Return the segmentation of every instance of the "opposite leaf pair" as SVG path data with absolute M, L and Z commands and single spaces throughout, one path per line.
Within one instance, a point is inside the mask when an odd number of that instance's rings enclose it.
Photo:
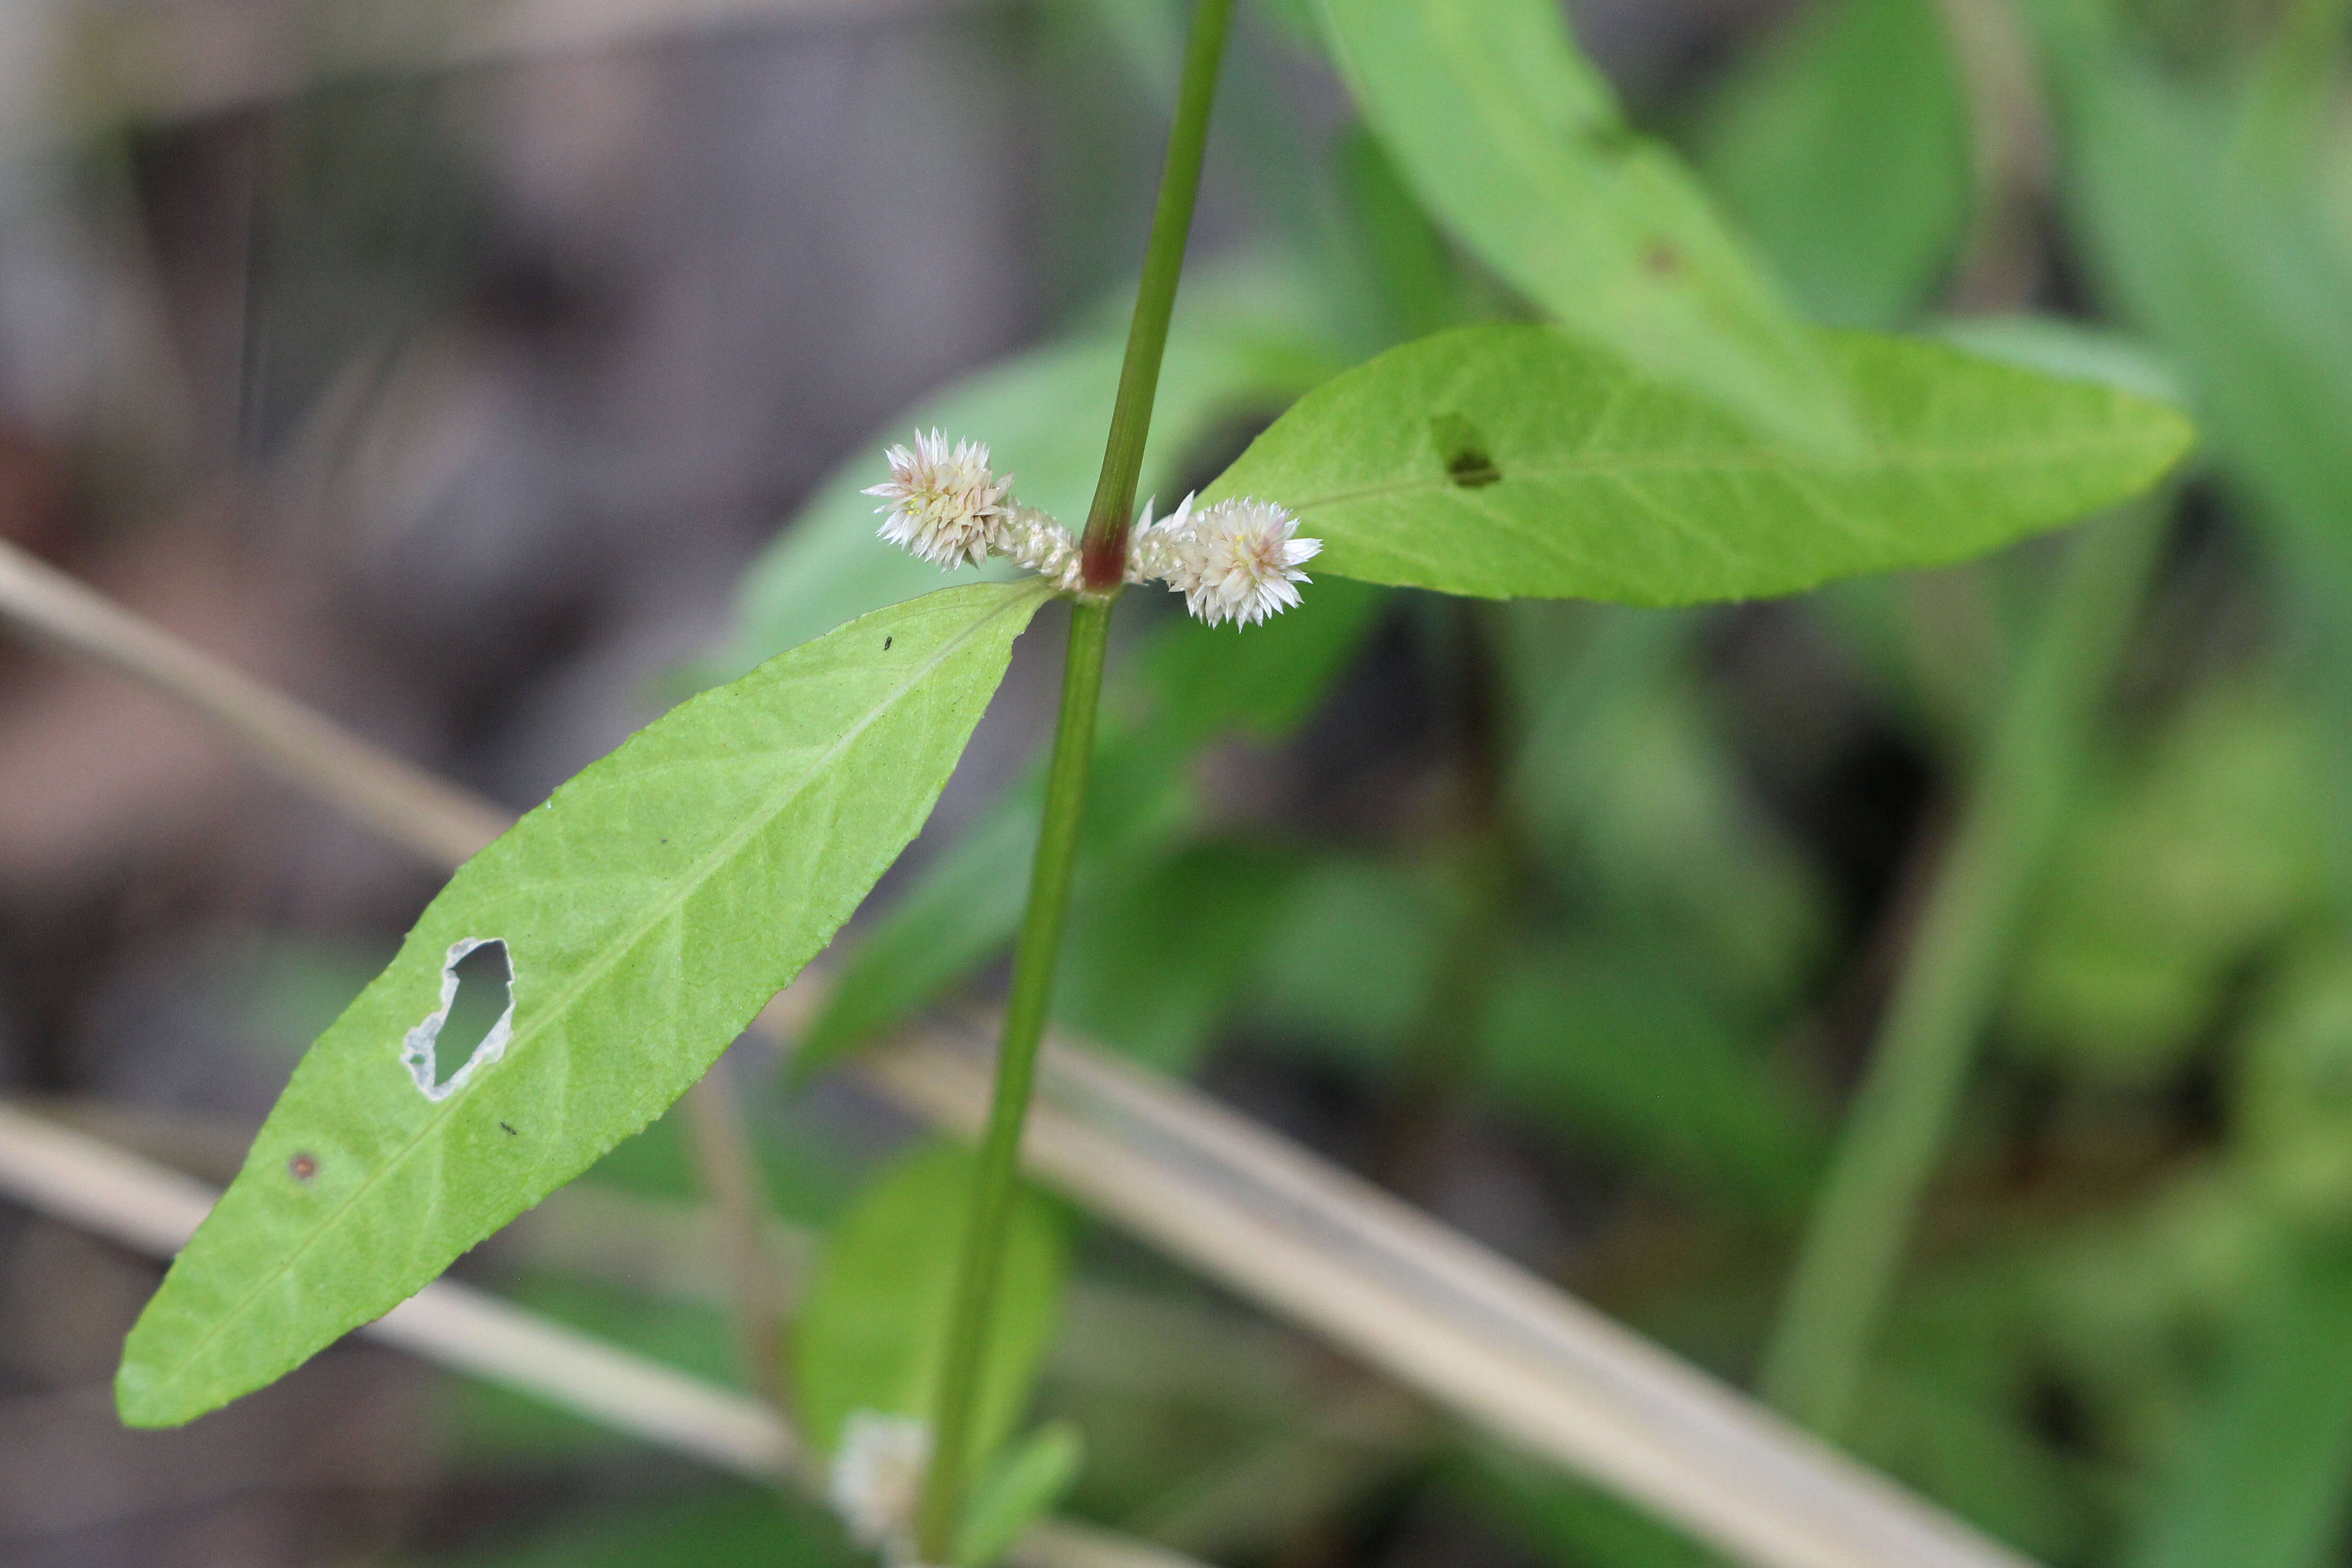
M 463 1252 L 660 1113 L 830 937 L 920 827 L 1050 585 L 1034 579 L 941 591 L 861 618 L 671 712 L 580 775 L 461 871 L 425 914 L 397 957 L 306 1056 L 227 1196 L 183 1255 L 130 1339 L 117 1392 L 128 1421 L 175 1425 L 259 1386 L 424 1286 Z M 1324 385 L 1275 423 L 1208 494 L 1244 490 L 1318 521 L 1325 570 L 1369 580 L 1487 596 L 1579 597 L 1651 604 L 1785 593 L 1840 576 L 1955 561 L 2109 505 L 2152 482 L 2187 446 L 2188 425 L 2169 409 L 2106 387 L 2053 380 L 1919 341 L 1825 335 L 1865 435 L 1859 456 L 1820 457 L 1778 446 L 1694 394 L 1543 327 L 1497 326 L 1448 332 L 1391 352 Z M 435 1011 L 452 943 L 499 939 L 512 965 L 512 1024 L 506 1052 L 443 1100 L 426 1099 L 402 1060 L 406 1032 Z

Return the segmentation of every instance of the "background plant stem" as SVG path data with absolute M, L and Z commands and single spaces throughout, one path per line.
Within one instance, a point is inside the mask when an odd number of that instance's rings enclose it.
M 730 1080 L 729 1061 L 721 1059 L 681 1101 L 698 1181 L 709 1199 L 722 1241 L 729 1284 L 728 1296 L 740 1367 L 751 1388 L 788 1421 L 791 1414 L 783 1361 L 784 1333 L 788 1316 L 782 1270 L 768 1240 L 769 1208 L 760 1163 Z
M 1766 1400 L 1822 1435 L 1835 1437 L 1845 1425 L 1926 1186 L 1943 1155 L 2013 938 L 2086 755 L 2089 718 L 2119 663 L 2162 541 L 2147 509 L 2139 509 L 2080 535 L 2044 607 L 1912 941 L 1829 1173 L 1819 1196 L 1759 1376 Z
M 1453 599 L 1432 607 L 1444 636 L 1456 754 L 1454 818 L 1437 859 L 1452 894 L 1449 926 L 1440 947 L 1435 975 L 1387 1090 L 1388 1101 L 1376 1127 L 1370 1167 L 1376 1180 L 1408 1197 L 1426 1197 L 1436 1176 L 1448 1128 L 1461 1115 L 1475 1086 L 1484 1049 L 1487 1004 L 1514 931 L 1525 847 L 1507 789 L 1507 747 L 1496 647 L 1500 638 L 1491 603 Z
M 926 1474 L 918 1523 L 918 1546 L 926 1563 L 950 1563 L 971 1455 L 971 1436 L 1018 1174 L 1019 1153 L 1068 904 L 1092 750 L 1111 604 L 1123 580 L 1128 534 L 1159 375 L 1197 193 L 1218 70 L 1230 22 L 1232 0 L 1200 0 L 1189 33 L 1182 78 L 1102 470 L 1084 537 L 1086 596 L 1074 604 L 1061 704 L 1027 907 L 1015 949 L 1014 970 L 934 1409 L 932 1459 Z
M 1214 92 L 1234 0 L 1200 0 L 1192 16 L 1178 98 L 1100 477 L 1089 511 L 1083 539 L 1084 580 L 1091 590 L 1115 589 L 1123 580 L 1128 536 L 1136 509 L 1136 492 L 1202 170 Z

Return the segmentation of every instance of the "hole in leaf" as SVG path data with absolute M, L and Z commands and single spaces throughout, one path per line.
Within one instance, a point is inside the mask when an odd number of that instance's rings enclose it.
M 445 960 L 438 1008 L 405 1035 L 402 1057 L 420 1092 L 432 1100 L 443 1100 L 464 1085 L 476 1072 L 500 1059 L 510 1036 L 513 1012 L 510 964 L 505 944 L 499 939 L 465 938 L 452 945 Z
M 471 1059 L 509 1009 L 511 974 L 504 943 L 494 940 L 472 950 L 449 967 L 458 982 L 458 989 L 436 1041 L 435 1062 L 436 1082 L 448 1080 Z
M 1449 413 L 1433 417 L 1430 422 L 1433 439 L 1450 482 L 1463 488 L 1475 488 L 1499 481 L 1503 475 L 1490 455 L 1483 436 L 1472 422 L 1461 414 Z

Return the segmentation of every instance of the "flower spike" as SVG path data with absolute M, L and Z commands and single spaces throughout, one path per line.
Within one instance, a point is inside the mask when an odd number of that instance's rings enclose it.
M 1010 508 L 997 548 L 1017 564 L 1047 578 L 1058 592 L 1076 592 L 1083 581 L 1082 556 L 1078 541 L 1056 520 L 1040 509 L 1016 504 Z
M 1295 538 L 1298 518 L 1274 503 L 1244 497 L 1218 503 L 1191 516 L 1187 526 L 1170 541 L 1174 568 L 1162 575 L 1171 590 L 1184 593 L 1190 612 L 1213 627 L 1229 621 L 1244 627 L 1301 602 L 1297 585 L 1312 580 L 1299 568 L 1322 549 L 1320 539 Z
M 1060 593 L 1077 593 L 1084 585 L 1080 540 L 1050 514 L 1011 499 L 1011 478 L 992 473 L 986 445 L 966 440 L 950 448 L 940 431 L 917 432 L 912 448 L 893 445 L 886 454 L 893 476 L 865 492 L 886 499 L 881 537 L 950 570 L 999 554 L 1044 577 Z M 1190 613 L 1211 625 L 1256 623 L 1300 602 L 1297 586 L 1311 580 L 1300 568 L 1322 549 L 1320 539 L 1297 538 L 1297 517 L 1277 504 L 1244 497 L 1199 508 L 1190 493 L 1169 516 L 1154 517 L 1154 501 L 1147 500 L 1129 536 L 1126 581 L 1161 581 L 1184 596 Z
M 927 434 L 918 429 L 912 448 L 894 445 L 885 454 L 893 473 L 890 480 L 864 491 L 887 501 L 877 512 L 888 514 L 878 533 L 883 538 L 946 570 L 980 563 L 992 551 L 1005 515 L 1012 477 L 996 476 L 989 468 L 989 447 L 966 440 L 950 448 L 936 427 Z

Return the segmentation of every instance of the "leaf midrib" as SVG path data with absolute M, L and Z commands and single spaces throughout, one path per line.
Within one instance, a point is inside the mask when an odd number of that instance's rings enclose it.
M 520 1060 L 520 1049 L 576 1003 L 586 988 L 740 851 L 745 843 L 785 809 L 835 757 L 911 692 L 926 677 L 1003 614 L 1029 601 L 1043 601 L 1043 579 L 1031 578 L 1023 585 L 1036 584 L 1029 592 L 1013 594 L 949 640 L 929 659 L 922 663 L 761 810 L 747 816 L 745 821 L 702 859 L 700 874 L 677 882 L 677 896 L 659 901 L 656 913 L 641 921 L 579 970 L 574 979 L 528 1027 L 511 1038 L 507 1061 Z M 214 1342 L 247 1315 L 250 1308 L 383 1181 L 404 1164 L 463 1103 L 454 1095 L 432 1111 L 415 1134 L 324 1218 L 186 1350 L 160 1388 L 174 1388 Z M 496 1081 L 487 1073 L 477 1084 Z
M 2004 466 L 2019 458 L 2066 456 L 2095 448 L 2141 445 L 2110 437 L 2084 437 L 2063 440 L 2016 442 L 1991 448 L 1952 449 L 1919 448 L 1885 451 L 1883 462 L 1844 470 L 1794 466 L 1771 449 L 1745 449 L 1726 455 L 1700 453 L 1685 456 L 1662 455 L 1630 460 L 1537 460 L 1513 463 L 1496 486 L 1549 479 L 1591 478 L 1607 479 L 1675 473 L 1750 473 L 1778 469 L 1791 478 L 1880 480 L 1902 477 L 1903 468 L 1942 470 Z M 1310 499 L 1283 501 L 1296 513 L 1361 500 L 1423 492 L 1456 490 L 1460 487 L 1449 477 L 1430 475 L 1331 493 Z

